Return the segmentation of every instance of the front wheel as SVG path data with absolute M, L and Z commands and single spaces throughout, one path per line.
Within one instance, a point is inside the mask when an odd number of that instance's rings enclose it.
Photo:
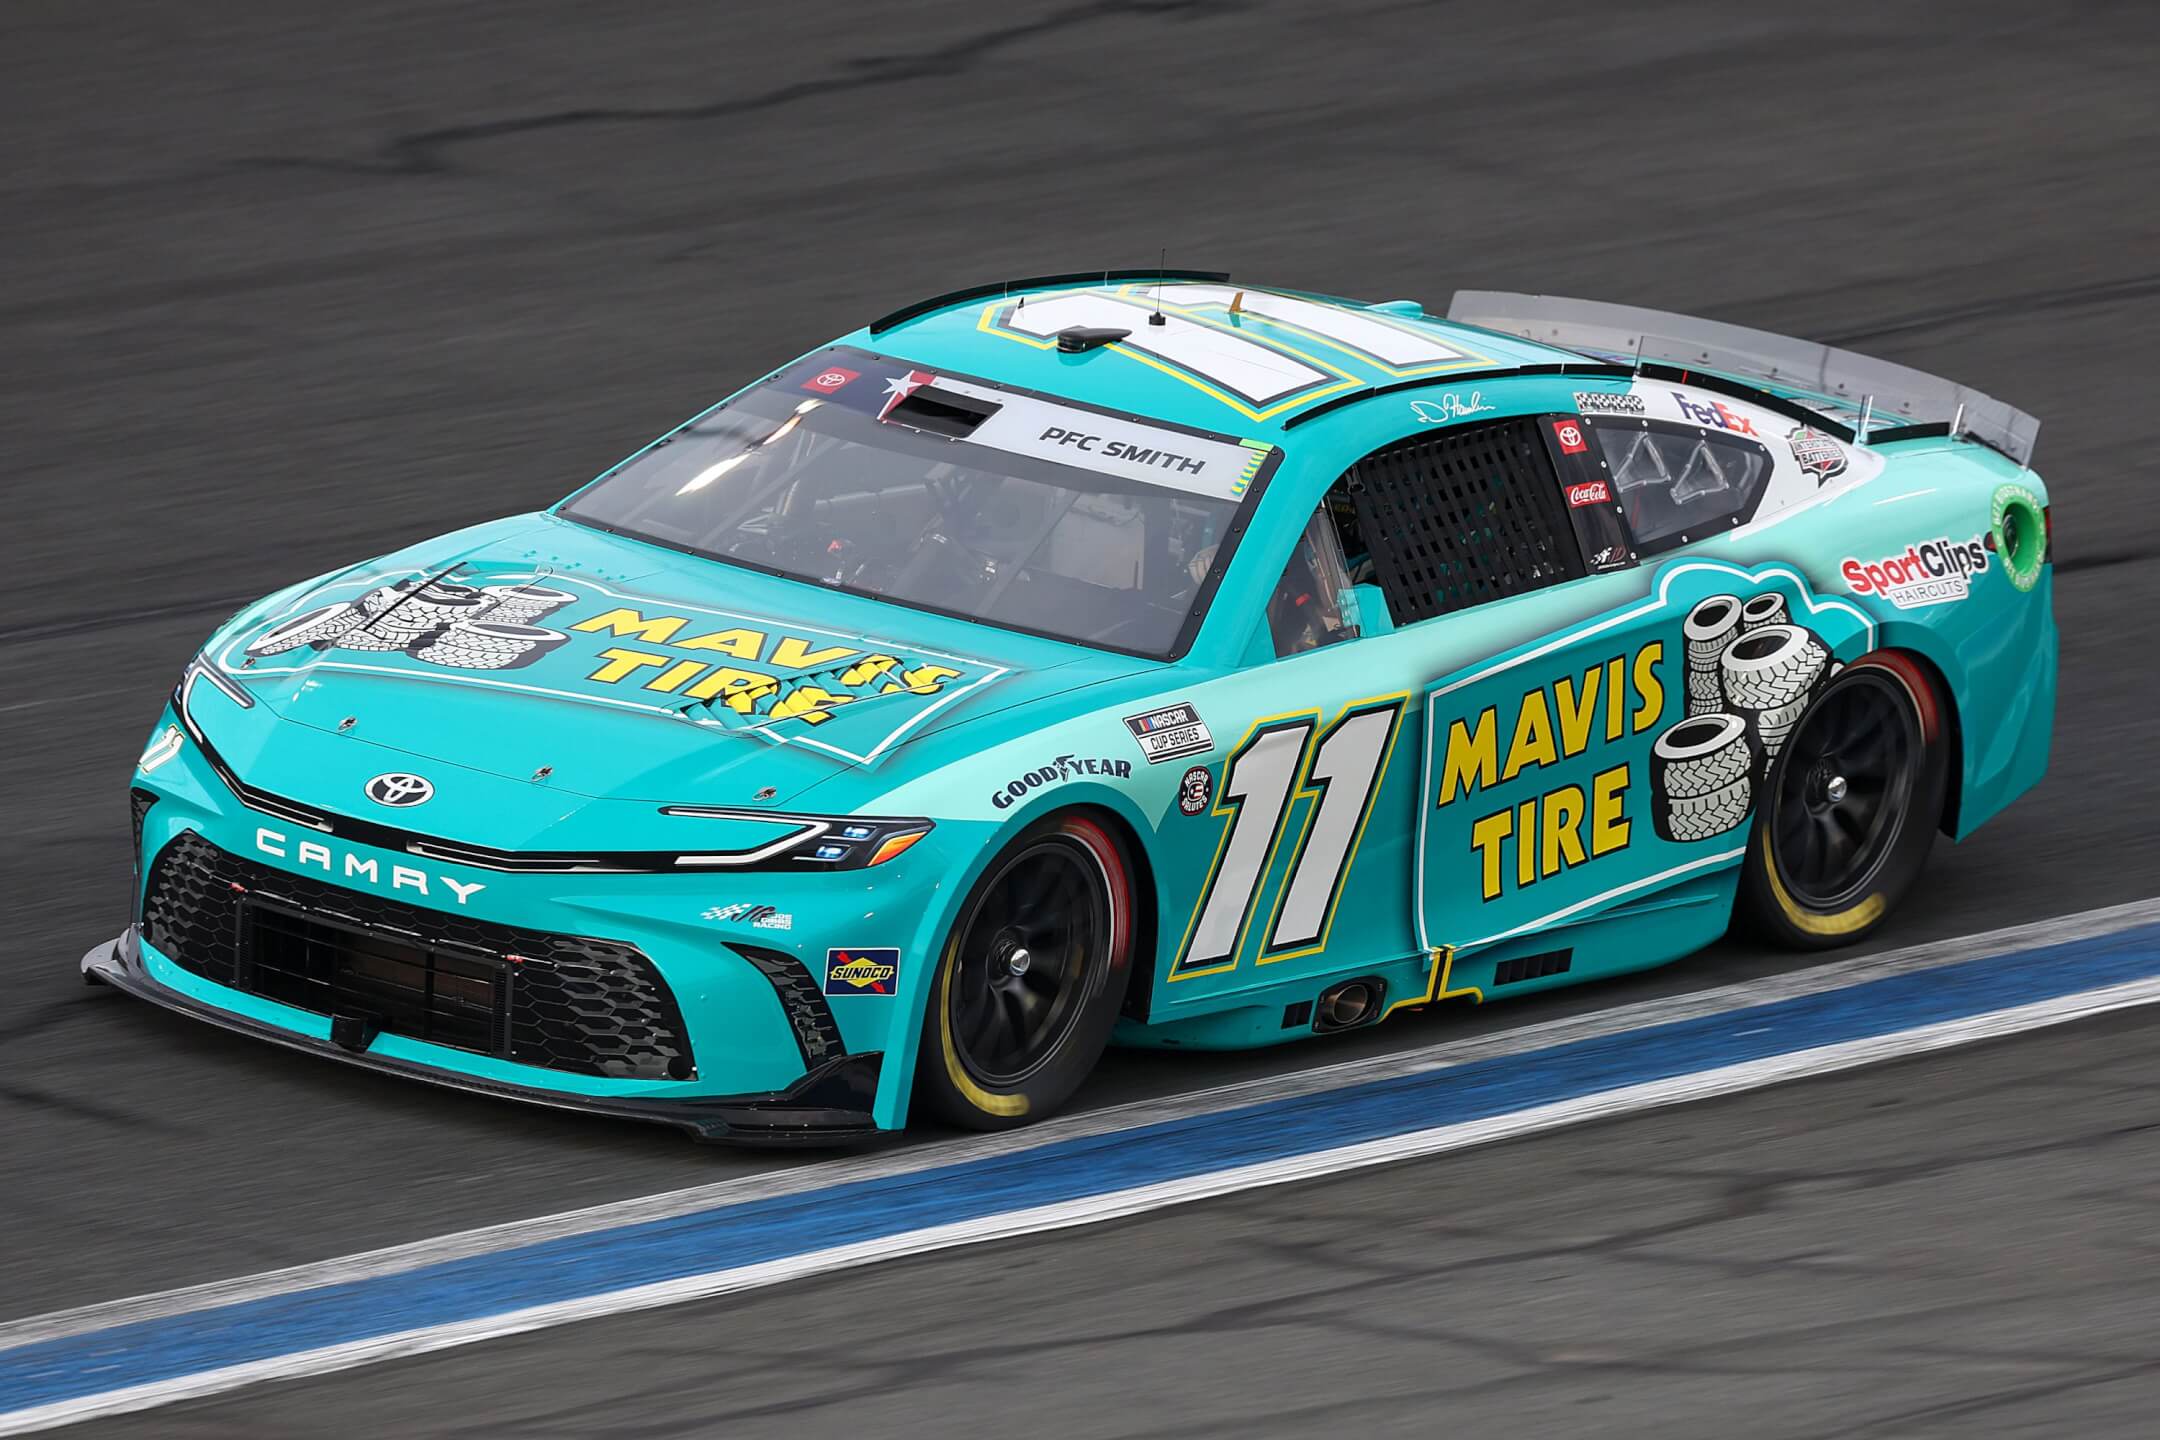
M 1854 663 L 1837 676 L 1808 708 L 1787 736 L 1768 775 L 1741 881 L 1741 906 L 1769 938 L 1792 949 L 1823 949 L 1855 943 L 1875 930 L 1914 883 L 1927 857 L 1943 810 L 1949 749 L 1941 732 L 1941 703 L 1928 673 L 1901 655 L 1885 652 Z
M 915 1092 L 931 1112 L 950 1123 L 977 1130 L 1006 1129 L 1043 1117 L 1063 1104 L 1092 1070 L 1116 1021 L 1129 975 L 1133 914 L 1131 873 L 1119 842 L 1105 826 L 1081 814 L 1047 818 L 1025 831 L 995 859 L 962 906 L 936 973 L 926 1010 Z

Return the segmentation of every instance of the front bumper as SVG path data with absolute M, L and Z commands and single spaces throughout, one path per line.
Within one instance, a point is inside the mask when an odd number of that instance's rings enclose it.
M 373 1037 L 364 1045 L 346 1045 L 263 1022 L 205 1002 L 161 982 L 146 964 L 138 928 L 132 925 L 123 934 L 83 955 L 80 966 L 86 981 L 108 985 L 181 1014 L 240 1033 L 359 1066 L 456 1089 L 591 1114 L 668 1124 L 700 1140 L 753 1144 L 833 1144 L 878 1133 L 872 1114 L 882 1060 L 880 1051 L 844 1055 L 802 1076 L 783 1090 L 761 1094 L 654 1099 L 577 1094 L 479 1077 L 372 1052 Z

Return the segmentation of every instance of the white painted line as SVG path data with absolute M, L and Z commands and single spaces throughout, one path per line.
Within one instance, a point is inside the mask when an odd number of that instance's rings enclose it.
M 0 1436 L 19 1434 L 220 1394 L 258 1383 L 320 1375 L 610 1315 L 659 1308 L 930 1252 L 1082 1226 L 1252 1189 L 1292 1183 L 1450 1151 L 1962 1046 L 2160 1001 L 2160 978 L 2148 978 L 2008 1009 L 1631 1086 L 1472 1122 L 1437 1127 L 1319 1152 L 906 1233 L 867 1242 L 487 1317 L 322 1348 L 0 1415 Z
M 1378 1081 L 1786 1000 L 2042 945 L 2064 943 L 2160 922 L 2160 897 L 1811 967 L 1776 976 L 1496 1031 L 1485 1035 L 1064 1116 L 1008 1134 L 962 1138 L 884 1154 L 850 1157 L 489 1226 L 302 1265 L 32 1316 L 0 1325 L 0 1350 L 134 1322 L 416 1269 L 442 1262 L 731 1205 L 926 1170 L 1254 1104 Z

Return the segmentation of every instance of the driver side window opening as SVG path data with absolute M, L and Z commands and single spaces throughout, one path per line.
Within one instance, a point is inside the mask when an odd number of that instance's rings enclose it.
M 1358 637 L 1362 631 L 1357 597 L 1352 593 L 1352 571 L 1334 512 L 1333 490 L 1309 520 L 1277 582 L 1266 609 L 1277 656 L 1281 658 Z
M 1365 558 L 1351 561 L 1353 580 L 1368 576 L 1381 590 L 1393 625 L 1404 625 L 1577 578 L 1587 573 L 1550 453 L 1535 417 L 1524 416 L 1459 426 L 1398 441 L 1358 460 L 1337 483 L 1350 529 L 1339 529 L 1345 551 Z

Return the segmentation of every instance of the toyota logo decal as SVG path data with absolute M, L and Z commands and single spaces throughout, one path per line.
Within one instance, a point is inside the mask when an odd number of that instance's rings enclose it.
M 364 790 L 368 798 L 382 805 L 396 807 L 407 807 L 423 803 L 434 794 L 433 784 L 421 776 L 408 773 L 386 773 L 374 777 L 366 782 Z

